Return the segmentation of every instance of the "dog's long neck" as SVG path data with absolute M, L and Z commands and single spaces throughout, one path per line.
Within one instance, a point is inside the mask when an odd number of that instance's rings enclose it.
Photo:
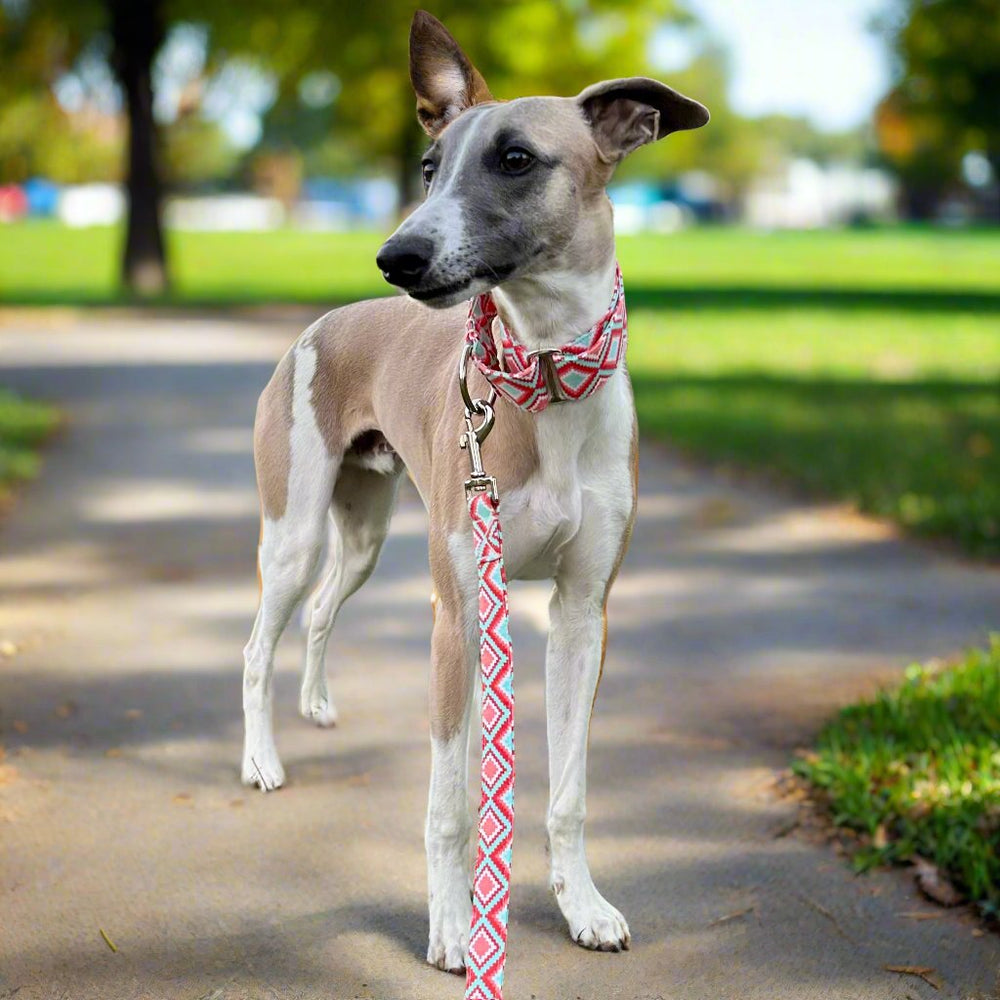
M 500 315 L 518 341 L 530 350 L 557 348 L 571 341 L 596 324 L 607 312 L 614 286 L 615 270 L 614 246 L 612 241 L 598 261 L 567 261 L 565 265 L 514 279 L 494 289 L 493 294 Z

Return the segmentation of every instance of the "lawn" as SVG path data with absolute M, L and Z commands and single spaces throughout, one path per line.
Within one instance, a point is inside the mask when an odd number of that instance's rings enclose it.
M 700 457 L 755 470 L 814 495 L 852 502 L 862 510 L 892 519 L 914 533 L 951 539 L 972 555 L 1000 557 L 1000 232 L 914 229 L 764 234 L 741 230 L 697 229 L 670 236 L 624 237 L 618 244 L 630 305 L 630 361 L 643 433 L 662 437 Z M 387 291 L 372 262 L 381 236 L 369 233 L 336 235 L 285 230 L 266 234 L 170 234 L 176 288 L 170 302 L 195 305 L 304 300 L 322 306 Z M 0 303 L 118 302 L 115 284 L 116 229 L 67 231 L 47 222 L 0 227 Z
M 10 487 L 17 482 L 35 477 L 38 470 L 38 449 L 58 424 L 58 414 L 56 410 L 43 404 L 25 400 L 0 388 L 0 504 L 9 496 Z
M 816 749 L 796 762 L 795 771 L 818 787 L 835 823 L 861 834 L 857 863 L 861 868 L 884 862 L 906 862 L 918 856 L 933 862 L 969 897 L 995 918 L 1000 916 L 1000 782 L 1000 636 L 995 636 L 990 649 L 970 651 L 959 663 L 946 667 L 936 664 L 911 666 L 902 685 L 842 711 L 820 735 Z

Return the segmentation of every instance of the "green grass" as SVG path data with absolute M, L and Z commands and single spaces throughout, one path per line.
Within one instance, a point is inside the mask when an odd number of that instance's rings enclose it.
M 50 406 L 24 399 L 4 390 L 0 390 L 0 500 L 6 495 L 10 486 L 19 481 L 34 478 L 38 469 L 38 449 L 58 424 L 58 412 Z
M 720 310 L 632 311 L 631 365 L 642 430 L 672 441 L 695 455 L 762 471 L 814 494 L 849 501 L 865 512 L 892 519 L 916 534 L 953 539 L 968 553 L 996 557 L 1000 548 L 1000 317 L 957 313 L 895 312 L 861 309 L 847 313 L 810 307 L 784 311 L 738 312 Z
M 821 734 L 815 751 L 796 762 L 795 771 L 820 789 L 835 823 L 861 833 L 864 845 L 855 858 L 861 868 L 884 862 L 904 862 L 918 855 L 932 861 L 989 914 L 1000 915 L 1000 748 L 1000 636 L 994 636 L 990 649 L 970 651 L 956 666 L 915 665 L 908 668 L 903 685 L 842 711 Z
M 1000 235 L 995 231 L 944 231 L 924 229 L 892 229 L 857 232 L 798 232 L 767 234 L 742 230 L 705 228 L 668 236 L 622 237 L 619 242 L 620 257 L 630 293 L 635 289 L 643 300 L 702 308 L 717 304 L 728 308 L 795 307 L 811 303 L 832 309 L 868 303 L 891 305 L 897 297 L 912 305 L 981 306 L 1000 311 Z M 174 272 L 173 303 L 226 304 L 267 301 L 331 303 L 390 292 L 374 266 L 374 255 L 385 234 L 365 232 L 344 234 L 279 230 L 259 234 L 169 232 L 168 245 Z M 0 302 L 20 304 L 113 303 L 124 300 L 117 287 L 117 258 L 122 236 L 118 228 L 68 229 L 48 220 L 0 226 Z
M 629 360 L 643 429 L 710 460 L 755 469 L 819 496 L 852 502 L 864 511 L 893 519 L 913 533 L 950 539 L 972 554 L 1000 557 L 1000 231 L 909 229 L 765 234 L 707 227 L 670 236 L 624 237 L 618 242 L 631 311 Z M 338 302 L 389 292 L 373 265 L 380 233 L 328 234 L 284 230 L 271 233 L 225 234 L 171 233 L 169 240 L 175 282 L 170 304 L 205 305 L 282 301 L 313 302 L 318 310 Z M 65 230 L 50 222 L 0 226 L 0 304 L 118 303 L 115 279 L 119 230 Z

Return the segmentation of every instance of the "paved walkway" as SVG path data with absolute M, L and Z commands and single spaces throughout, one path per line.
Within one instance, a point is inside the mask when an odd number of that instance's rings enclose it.
M 299 324 L 288 317 L 207 318 L 50 313 L 45 320 L 8 315 L 0 333 L 0 382 L 63 402 L 71 422 L 48 454 L 44 477 L 27 491 L 0 533 L 0 635 L 19 647 L 0 669 L 0 998 L 297 998 L 460 999 L 462 983 L 426 966 L 422 828 L 429 757 L 425 692 L 430 616 L 423 512 L 408 490 L 375 578 L 345 609 L 331 645 L 340 728 L 312 729 L 297 716 L 299 637 L 290 634 L 278 658 L 276 730 L 291 784 L 269 797 L 239 786 L 241 651 L 254 612 L 257 517 L 249 446 L 254 400 Z M 513 607 L 518 666 L 519 783 L 508 1000 L 899 1000 L 989 995 L 1000 967 L 1000 940 L 955 915 L 920 921 L 899 915 L 927 907 L 900 872 L 857 878 L 830 852 L 779 832 L 791 809 L 770 794 L 770 778 L 827 713 L 915 658 L 949 653 L 998 625 L 1000 575 L 894 539 L 888 531 L 846 514 L 733 487 L 645 445 L 637 532 L 612 601 L 609 658 L 592 733 L 589 848 L 598 885 L 629 918 L 635 946 L 624 955 L 589 954 L 572 945 L 545 886 L 542 664 L 546 587 L 516 586 Z M 884 971 L 885 964 L 934 966 L 944 989 Z

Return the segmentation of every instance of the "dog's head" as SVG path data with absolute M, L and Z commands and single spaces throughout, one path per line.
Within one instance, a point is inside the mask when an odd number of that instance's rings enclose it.
M 446 307 L 494 287 L 530 268 L 537 273 L 566 266 L 567 259 L 582 258 L 595 265 L 614 251 L 611 212 L 604 189 L 617 163 L 635 149 L 675 131 L 700 127 L 710 119 L 705 106 L 654 80 L 641 77 L 611 80 L 590 86 L 574 98 L 532 97 L 497 103 L 480 74 L 442 24 L 424 11 L 416 12 L 410 34 L 410 77 L 417 96 L 417 117 L 433 141 L 421 161 L 426 198 L 380 249 L 376 261 L 386 280 L 431 306 Z

